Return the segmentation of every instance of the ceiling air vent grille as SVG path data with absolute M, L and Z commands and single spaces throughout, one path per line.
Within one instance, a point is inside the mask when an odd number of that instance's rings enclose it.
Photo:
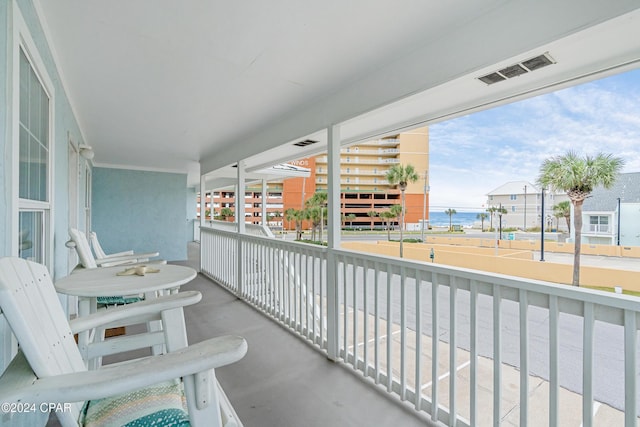
M 489 85 L 528 73 L 555 63 L 555 61 L 550 57 L 548 53 L 546 53 L 510 66 L 477 78 L 481 81 Z
M 293 144 L 294 145 L 300 147 L 304 147 L 313 144 L 317 143 L 318 141 L 308 139 L 306 140 L 300 141 Z
M 492 73 L 481 77 L 478 79 L 489 85 L 507 79 L 504 76 L 496 72 Z

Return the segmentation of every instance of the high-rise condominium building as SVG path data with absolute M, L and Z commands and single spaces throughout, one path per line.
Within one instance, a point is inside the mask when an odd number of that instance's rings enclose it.
M 415 168 L 419 178 L 416 182 L 408 184 L 405 192 L 406 208 L 405 224 L 417 223 L 422 219 L 428 219 L 429 202 L 428 185 L 429 145 L 428 128 L 424 127 L 394 135 L 376 139 L 342 148 L 340 158 L 341 194 L 341 211 L 345 226 L 357 228 L 383 227 L 384 223 L 379 214 L 389 209 L 392 205 L 401 203 L 400 189 L 395 185 L 390 185 L 386 178 L 386 174 L 391 167 L 398 164 L 406 166 L 410 164 Z M 292 178 L 281 181 L 269 182 L 266 202 L 270 225 L 282 225 L 286 230 L 295 228 L 293 221 L 288 221 L 283 217 L 287 209 L 304 209 L 305 203 L 315 192 L 327 190 L 327 176 L 328 168 L 326 154 L 290 162 L 301 167 L 309 168 L 311 172 L 309 178 Z M 261 185 L 249 186 L 245 189 L 245 213 L 247 222 L 261 223 Z M 221 190 L 214 192 L 212 210 L 218 215 L 223 207 L 234 209 L 236 200 L 232 191 Z

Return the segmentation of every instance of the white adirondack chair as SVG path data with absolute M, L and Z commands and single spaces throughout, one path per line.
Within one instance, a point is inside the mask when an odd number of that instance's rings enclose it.
M 132 264 L 144 262 L 148 262 L 150 258 L 158 256 L 159 252 L 140 253 L 136 254 L 134 253 L 126 254 L 122 253 L 109 255 L 104 254 L 100 246 L 101 254 L 96 253 L 97 257 L 93 254 L 86 235 L 81 231 L 71 227 L 69 230 L 70 239 L 67 243 L 67 247 L 75 248 L 82 266 L 87 269 L 92 268 L 112 266 L 127 264 Z M 94 249 L 97 247 L 94 244 Z
M 99 241 L 96 233 L 92 231 L 89 234 L 89 240 L 94 253 L 97 260 L 106 260 L 101 266 L 118 265 L 128 263 L 128 261 L 117 261 L 120 259 L 135 256 L 135 262 L 140 262 L 145 263 L 149 261 L 149 258 L 160 255 L 158 252 L 137 254 L 132 250 L 129 250 L 110 254 L 106 254 Z M 110 260 L 116 260 L 116 264 L 108 262 Z M 145 255 L 151 255 L 148 257 Z M 157 260 L 152 262 L 158 262 Z
M 67 405 L 55 412 L 63 427 L 83 426 L 85 402 L 121 395 L 118 408 L 140 406 L 144 400 L 130 401 L 146 393 L 122 394 L 181 377 L 187 402 L 189 420 L 192 426 L 242 426 L 215 377 L 214 369 L 240 360 L 247 352 L 247 342 L 240 336 L 221 336 L 188 347 L 182 306 L 200 301 L 201 295 L 196 291 L 185 292 L 103 311 L 67 322 L 47 269 L 41 265 L 18 258 L 1 258 L 0 263 L 0 307 L 18 340 L 20 351 L 0 379 L 0 402 L 28 404 L 40 408 L 40 404 L 62 403 Z M 156 316 L 165 320 L 165 331 L 168 353 L 106 366 L 88 372 L 72 334 L 99 326 L 115 325 L 131 316 L 141 319 Z M 103 355 L 115 352 L 103 346 Z M 113 423 L 119 414 L 112 413 L 109 422 Z M 121 425 L 128 421 L 117 420 Z

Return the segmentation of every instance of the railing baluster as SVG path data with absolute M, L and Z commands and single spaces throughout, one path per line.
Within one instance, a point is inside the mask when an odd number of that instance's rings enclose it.
M 450 277 L 450 295 L 449 299 L 450 311 L 449 364 L 449 411 L 450 425 L 455 427 L 457 419 L 457 341 L 457 330 L 456 326 L 457 310 L 456 311 L 457 294 L 458 290 L 455 276 Z
M 502 328 L 501 323 L 501 307 L 502 303 L 501 294 L 501 287 L 497 284 L 494 288 L 493 309 L 493 356 L 494 360 L 493 371 L 493 425 L 499 427 L 501 420 L 501 403 L 502 365 L 501 340 L 501 332 Z
M 343 337 L 344 357 L 344 361 L 348 364 L 348 288 L 349 288 L 347 280 L 347 259 L 345 256 L 343 263 L 342 262 L 343 268 L 343 275 L 342 279 L 343 287 Z
M 305 305 L 304 310 L 306 318 L 307 330 L 307 338 L 315 342 L 313 325 L 309 323 L 309 316 L 311 313 L 311 308 L 314 301 L 313 294 L 313 286 L 314 280 L 310 279 L 309 272 L 312 270 L 309 266 L 309 262 L 313 259 L 312 255 L 309 251 L 305 256 L 304 260 L 305 294 Z M 313 318 L 310 319 L 313 321 Z
M 276 258 L 277 248 L 272 245 L 269 249 L 269 276 L 270 280 L 269 284 L 270 308 L 271 314 L 275 317 L 277 316 L 276 307 L 276 298 L 277 294 L 276 281 L 276 275 L 277 267 Z
M 594 397 L 593 380 L 593 374 L 594 332 L 595 321 L 594 316 L 594 304 L 588 302 L 584 304 L 584 318 L 583 341 L 583 427 L 593 427 L 593 401 Z
M 400 361 L 400 381 L 401 389 L 400 396 L 402 400 L 406 400 L 407 376 L 406 372 L 407 352 L 407 343 L 406 339 L 407 323 L 406 283 L 407 280 L 405 267 L 403 266 L 400 273 L 401 280 L 400 281 L 401 303 L 400 314 L 401 318 L 400 331 L 400 339 L 401 343 L 400 348 L 400 352 L 401 356 Z
M 415 274 L 416 279 L 415 290 L 415 302 L 416 306 L 415 315 L 415 331 L 416 337 L 415 344 L 416 348 L 415 355 L 415 387 L 414 406 L 417 411 L 421 411 L 422 397 L 422 316 L 421 288 L 422 280 L 421 272 L 416 269 Z
M 471 280 L 470 285 L 470 371 L 470 426 L 478 426 L 478 401 L 477 397 L 478 391 L 478 286 L 476 280 Z
M 439 414 L 438 402 L 439 400 L 438 396 L 439 386 L 438 382 L 439 348 L 439 315 L 438 292 L 438 273 L 432 273 L 431 295 L 432 301 L 432 358 L 432 376 L 431 381 L 432 387 L 431 400 L 432 404 L 431 409 L 432 409 L 431 418 L 434 422 L 438 422 Z
M 625 427 L 635 427 L 637 424 L 637 369 L 636 363 L 637 341 L 637 313 L 630 310 L 624 310 L 624 317 L 625 367 Z
M 365 260 L 363 264 L 363 354 L 364 364 L 363 368 L 364 376 L 368 378 L 369 372 L 369 367 L 368 358 L 369 352 L 368 350 L 369 330 L 368 326 L 369 320 L 368 287 L 368 262 Z
M 292 273 L 292 268 L 295 264 L 295 254 L 293 251 L 287 250 L 287 259 L 286 272 L 287 286 L 286 290 L 287 304 L 287 324 L 291 327 L 293 327 L 293 322 L 295 306 L 295 279 Z
M 284 301 L 284 276 L 283 272 L 285 263 L 284 258 L 285 254 L 284 249 L 278 249 L 278 266 L 277 264 L 278 275 L 276 283 L 278 288 L 278 304 L 277 308 L 278 312 L 278 317 L 281 321 L 285 320 L 284 314 L 285 310 Z
M 375 383 L 379 385 L 380 377 L 380 353 L 379 349 L 380 343 L 380 312 L 379 289 L 379 265 L 376 260 L 374 263 L 374 331 L 374 367 Z
M 549 299 L 549 338 L 550 336 L 549 350 L 549 426 L 559 426 L 559 304 L 557 296 L 553 295 Z
M 328 318 L 330 310 L 327 308 L 325 316 L 325 307 L 326 307 L 324 299 L 325 296 L 329 298 L 328 292 L 326 288 L 326 281 L 328 280 L 325 273 L 328 269 L 328 258 L 319 258 L 318 260 L 319 268 L 320 285 L 319 294 L 319 316 L 320 320 L 319 327 L 320 331 L 319 332 L 320 346 L 324 348 L 325 331 L 324 330 L 324 320 L 326 317 L 327 323 L 327 328 L 329 325 L 329 320 Z M 337 290 L 336 293 L 337 296 Z
M 528 416 L 529 408 L 528 401 L 529 379 L 529 354 L 528 345 L 529 341 L 528 314 L 528 292 L 520 288 L 519 293 L 519 309 L 520 331 L 520 426 L 525 427 L 528 425 Z
M 302 286 L 302 252 L 298 252 L 296 255 L 296 264 L 297 268 L 293 273 L 295 277 L 296 297 L 294 301 L 293 301 L 296 306 L 296 320 L 295 324 L 296 326 L 296 330 L 300 333 L 302 333 Z
M 358 266 L 356 263 L 355 257 L 352 260 L 352 281 L 353 303 L 353 328 L 352 326 L 353 333 L 353 354 L 354 366 L 357 371 L 358 368 L 358 324 L 359 326 L 358 317 L 358 307 L 357 276 Z
M 391 303 L 392 293 L 392 268 L 387 262 L 386 266 L 387 284 L 387 302 L 386 300 L 387 308 L 387 345 L 387 391 L 392 392 L 393 373 L 392 372 L 392 307 Z

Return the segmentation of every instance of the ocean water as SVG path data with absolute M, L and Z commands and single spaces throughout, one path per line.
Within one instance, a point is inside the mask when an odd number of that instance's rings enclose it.
M 465 212 L 457 211 L 457 213 L 451 216 L 451 225 L 460 225 L 464 227 L 469 227 L 481 221 L 477 219 L 478 212 Z M 431 226 L 449 226 L 449 216 L 443 212 L 429 212 L 429 221 Z M 488 224 L 488 219 L 485 220 L 485 225 Z

